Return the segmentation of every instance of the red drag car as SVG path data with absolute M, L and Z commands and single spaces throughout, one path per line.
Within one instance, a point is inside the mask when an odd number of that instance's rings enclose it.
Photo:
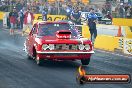
M 77 60 L 81 60 L 82 65 L 88 65 L 90 61 L 91 54 L 93 54 L 94 53 L 93 48 L 91 41 L 85 38 L 80 38 L 78 31 L 76 28 L 77 27 L 72 26 L 67 22 L 39 22 L 34 24 L 32 29 L 30 33 L 26 39 L 24 44 L 26 53 L 27 53 L 28 57 L 28 58 L 32 58 L 35 59 L 38 65 L 42 65 L 44 59 L 45 60 L 58 60 L 56 61 L 65 60 L 70 60 L 72 61 Z

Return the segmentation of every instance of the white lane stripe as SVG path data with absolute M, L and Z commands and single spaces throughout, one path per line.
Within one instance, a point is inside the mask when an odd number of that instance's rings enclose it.
M 131 58 L 132 60 L 132 56 L 126 56 L 115 53 L 106 51 L 95 49 L 95 51 L 98 51 L 104 53 L 110 54 L 123 57 L 127 58 Z

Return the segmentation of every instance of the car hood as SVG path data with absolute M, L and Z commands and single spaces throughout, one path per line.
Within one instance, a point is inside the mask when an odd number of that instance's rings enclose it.
M 85 38 L 79 38 L 81 39 L 76 38 L 64 39 L 59 39 L 53 36 L 37 36 L 35 40 L 36 42 L 44 44 L 85 44 L 86 43 L 91 44 L 91 41 L 89 39 Z

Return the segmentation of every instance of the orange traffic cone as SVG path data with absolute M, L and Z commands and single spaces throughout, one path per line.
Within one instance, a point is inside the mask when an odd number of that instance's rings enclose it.
M 117 32 L 117 37 L 121 37 L 122 36 L 121 27 L 122 26 L 119 26 L 118 33 Z

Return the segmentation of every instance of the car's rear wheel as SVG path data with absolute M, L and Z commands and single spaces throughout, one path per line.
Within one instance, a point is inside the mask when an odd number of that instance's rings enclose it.
M 88 65 L 90 61 L 90 58 L 86 59 L 82 59 L 81 61 L 82 65 Z

